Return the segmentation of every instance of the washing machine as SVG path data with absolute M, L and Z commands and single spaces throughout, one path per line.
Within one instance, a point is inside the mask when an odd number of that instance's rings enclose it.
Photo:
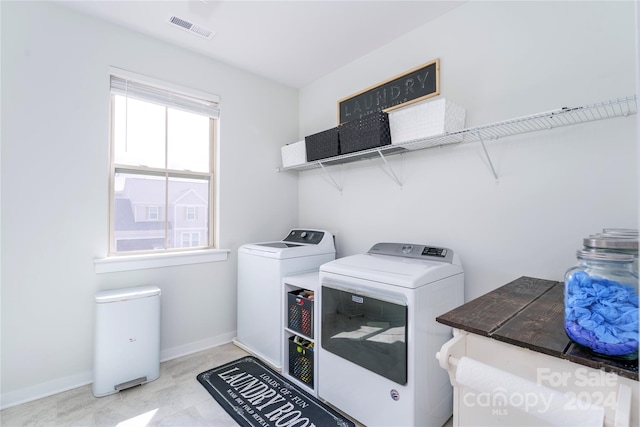
M 238 249 L 237 332 L 236 344 L 267 362 L 277 369 L 281 369 L 282 361 L 281 353 L 282 325 L 282 277 L 317 270 L 323 264 L 335 259 L 335 249 L 334 236 L 327 231 L 310 229 L 293 229 L 280 241 L 245 244 Z
M 445 372 L 439 367 L 435 355 L 452 334 L 451 328 L 436 322 L 436 317 L 464 304 L 464 272 L 458 255 L 448 248 L 413 244 L 391 243 L 377 243 L 367 253 L 340 258 L 320 266 L 320 293 L 318 301 L 321 310 L 318 364 L 318 396 L 367 426 L 443 426 L 452 414 L 452 387 Z

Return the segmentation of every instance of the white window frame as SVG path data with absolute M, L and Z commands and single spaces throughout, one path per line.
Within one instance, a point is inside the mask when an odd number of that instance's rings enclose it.
M 200 239 L 200 233 L 198 232 L 181 232 L 181 243 L 182 247 L 188 247 L 193 247 L 194 240 L 194 236 L 198 237 L 197 238 L 196 240 L 199 245 Z M 186 243 L 189 243 L 185 246 L 185 243 L 185 237 L 186 239 Z
M 158 206 L 148 206 L 147 219 L 147 220 L 152 221 L 160 221 L 160 207 Z
M 109 238 L 107 256 L 94 261 L 96 273 L 101 273 L 178 265 L 225 260 L 228 255 L 229 249 L 216 249 L 217 204 L 216 199 L 218 192 L 216 186 L 217 157 L 218 127 L 219 114 L 214 117 L 210 115 L 210 130 L 213 140 L 210 149 L 209 208 L 206 213 L 209 217 L 208 226 L 209 234 L 208 238 L 209 246 L 194 248 L 190 247 L 182 249 L 178 247 L 148 253 L 136 252 L 130 253 L 124 252 L 116 253 L 111 250 L 114 212 L 114 197 L 113 193 L 115 186 L 114 178 L 115 170 L 119 168 L 110 156 L 109 217 Z M 220 100 L 219 96 L 169 83 L 135 73 L 113 67 L 109 67 L 109 75 L 137 82 L 160 89 L 198 99 L 207 100 L 212 103 L 218 108 Z M 134 171 L 136 168 L 127 165 L 123 169 Z M 113 151 L 113 142 L 110 136 L 110 146 Z M 163 210 L 159 209 L 158 215 Z
M 189 221 L 194 221 L 198 219 L 197 212 L 197 206 L 186 206 L 185 219 Z

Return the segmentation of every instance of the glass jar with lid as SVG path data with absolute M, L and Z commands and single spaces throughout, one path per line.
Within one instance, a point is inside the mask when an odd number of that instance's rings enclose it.
M 627 254 L 632 255 L 634 259 L 632 268 L 637 274 L 639 266 L 638 261 L 638 239 L 637 230 L 634 235 L 633 230 L 626 230 L 615 232 L 605 229 L 603 233 L 592 235 L 583 239 L 584 250 L 599 251 L 597 252 Z
M 638 358 L 638 274 L 632 268 L 634 258 L 631 254 L 612 253 L 588 250 L 577 251 L 578 264 L 567 271 L 565 275 L 564 301 L 565 305 L 565 331 L 571 340 L 593 352 L 603 356 L 629 360 Z
M 640 234 L 639 229 L 625 228 L 604 228 L 601 234 L 606 236 L 613 237 L 634 238 L 637 240 Z

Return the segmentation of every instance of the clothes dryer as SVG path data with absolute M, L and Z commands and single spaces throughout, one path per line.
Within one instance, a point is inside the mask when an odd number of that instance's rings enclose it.
M 439 366 L 435 356 L 440 347 L 451 337 L 452 329 L 436 322 L 436 317 L 464 303 L 464 273 L 459 257 L 450 249 L 431 246 L 394 243 L 377 243 L 365 254 L 344 257 L 320 266 L 320 298 L 316 297 L 320 307 L 320 342 L 318 358 L 318 396 L 367 426 L 443 426 L 452 413 L 452 388 L 447 375 Z
M 237 330 L 236 344 L 259 357 L 277 369 L 281 369 L 282 353 L 282 277 L 317 270 L 323 264 L 335 259 L 335 247 L 333 235 L 327 231 L 310 229 L 293 229 L 280 241 L 247 244 L 240 247 L 238 251 Z

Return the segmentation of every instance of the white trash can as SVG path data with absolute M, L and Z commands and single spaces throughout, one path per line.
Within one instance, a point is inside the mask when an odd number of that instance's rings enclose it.
M 96 306 L 94 354 L 94 372 L 93 393 L 97 398 L 115 393 L 125 389 L 155 380 L 160 376 L 160 289 L 153 286 L 136 287 L 100 292 L 95 295 Z

